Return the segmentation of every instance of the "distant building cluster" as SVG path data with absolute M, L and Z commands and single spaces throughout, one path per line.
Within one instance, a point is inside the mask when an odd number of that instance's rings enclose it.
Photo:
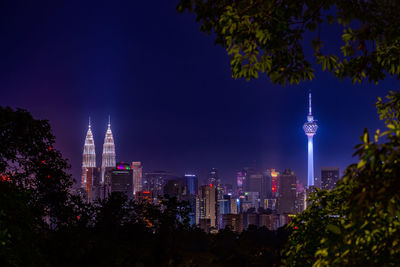
M 196 225 L 207 232 L 211 232 L 228 227 L 235 231 L 242 231 L 252 225 L 260 227 L 264 226 L 271 230 L 275 230 L 289 222 L 291 218 L 306 208 L 308 195 L 316 186 L 325 189 L 333 189 L 339 179 L 339 167 L 322 167 L 320 178 L 314 177 L 313 156 L 313 138 L 318 128 L 311 112 L 311 93 L 309 99 L 309 114 L 303 128 L 308 138 L 308 175 L 307 186 L 303 187 L 292 170 L 286 169 L 281 172 L 273 168 L 261 171 L 254 168 L 244 168 L 236 174 L 235 185 L 222 183 L 218 170 L 214 168 L 210 169 L 205 184 L 199 184 L 199 175 L 192 173 L 177 175 L 163 171 L 144 172 L 142 162 L 134 161 L 130 163 L 116 162 L 116 157 L 114 141 L 109 120 L 103 146 L 101 167 L 97 167 L 95 147 L 90 119 L 83 150 L 82 175 L 80 193 L 89 201 L 103 199 L 113 192 L 119 192 L 124 194 L 130 199 L 141 202 L 159 203 L 159 199 L 165 195 L 176 198 L 181 201 L 187 201 L 191 207 L 189 215 L 191 224 Z

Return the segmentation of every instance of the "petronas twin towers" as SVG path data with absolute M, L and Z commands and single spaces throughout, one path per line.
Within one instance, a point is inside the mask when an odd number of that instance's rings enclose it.
M 88 130 L 86 135 L 84 147 L 83 151 L 82 174 L 81 187 L 85 189 L 88 195 L 88 198 L 90 198 L 92 187 L 94 187 L 96 182 L 96 177 L 96 157 L 94 140 L 93 135 L 91 128 L 91 123 L 89 117 L 89 123 Z M 115 168 L 116 164 L 116 158 L 114 141 L 112 132 L 111 127 L 110 118 L 109 118 L 107 131 L 106 132 L 103 147 L 102 159 L 100 180 L 97 183 L 101 186 L 105 186 L 105 173 L 108 168 Z

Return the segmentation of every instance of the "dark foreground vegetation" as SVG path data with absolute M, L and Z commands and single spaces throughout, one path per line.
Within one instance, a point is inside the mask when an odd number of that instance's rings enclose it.
M 228 229 L 223 230 L 216 234 L 207 234 L 197 228 L 188 226 L 188 205 L 166 197 L 157 205 L 128 201 L 123 195 L 113 194 L 107 199 L 94 204 L 88 204 L 70 192 L 72 183 L 71 178 L 66 172 L 69 167 L 59 152 L 53 148 L 54 139 L 47 121 L 36 120 L 26 111 L 0 107 L 0 266 L 280 266 L 353 266 L 357 264 L 368 266 L 398 266 L 400 262 L 400 199 L 400 93 L 391 93 L 385 101 L 379 100 L 377 106 L 381 119 L 385 121 L 387 128 L 383 133 L 377 130 L 373 137 L 365 130 L 355 153 L 359 158 L 358 164 L 350 165 L 334 191 L 319 190 L 314 194 L 312 203 L 304 213 L 294 218 L 286 228 L 273 232 L 265 228 L 251 228 L 241 233 L 235 233 Z

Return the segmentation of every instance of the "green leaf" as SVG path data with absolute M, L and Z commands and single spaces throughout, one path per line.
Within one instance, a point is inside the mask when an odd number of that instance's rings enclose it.
M 366 161 L 362 159 L 361 159 L 357 165 L 358 170 L 359 169 L 363 167 L 366 163 Z
M 327 228 L 327 230 L 333 233 L 337 234 L 341 234 L 341 231 L 339 227 L 333 224 L 328 224 L 326 228 Z
M 390 129 L 394 130 L 395 128 L 396 127 L 392 124 L 388 124 L 387 127 Z

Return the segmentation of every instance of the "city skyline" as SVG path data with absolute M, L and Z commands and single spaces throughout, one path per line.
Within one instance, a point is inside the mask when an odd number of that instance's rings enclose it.
M 274 168 L 281 170 L 291 168 L 304 185 L 307 177 L 307 148 L 302 127 L 307 108 L 305 96 L 310 88 L 313 93 L 313 98 L 318 105 L 314 108 L 320 122 L 318 136 L 314 141 L 315 172 L 320 173 L 321 166 L 338 166 L 341 172 L 356 159 L 351 156 L 365 126 L 373 131 L 381 126 L 374 105 L 377 97 L 384 95 L 398 83 L 393 79 L 387 79 L 377 86 L 370 84 L 353 84 L 348 79 L 340 82 L 328 73 L 317 71 L 315 80 L 311 83 L 283 87 L 274 85 L 264 78 L 248 82 L 232 79 L 228 61 L 224 49 L 214 46 L 211 38 L 199 32 L 192 15 L 177 15 L 174 3 L 161 3 L 155 7 L 148 3 L 119 5 L 115 4 L 94 6 L 80 1 L 70 1 L 64 5 L 58 2 L 49 7 L 44 3 L 6 3 L 1 11 L 3 19 L 15 27 L 3 27 L 0 32 L 8 38 L 0 46 L 6 53 L 3 58 L 4 71 L 0 73 L 0 100 L 2 105 L 27 109 L 37 118 L 49 120 L 57 140 L 56 146 L 71 163 L 73 177 L 79 182 L 81 175 L 83 141 L 87 130 L 87 117 L 91 117 L 95 144 L 102 144 L 109 114 L 113 119 L 113 130 L 118 161 L 141 161 L 145 170 L 165 170 L 178 173 L 197 173 L 203 180 L 210 168 L 217 168 L 223 181 L 234 183 L 237 171 L 256 162 L 261 169 Z M 340 44 L 331 33 L 324 49 L 334 51 Z M 149 21 L 141 10 L 154 10 L 158 15 L 157 20 Z M 341 34 L 341 28 L 333 28 L 333 32 Z M 89 20 L 86 13 L 92 14 Z

